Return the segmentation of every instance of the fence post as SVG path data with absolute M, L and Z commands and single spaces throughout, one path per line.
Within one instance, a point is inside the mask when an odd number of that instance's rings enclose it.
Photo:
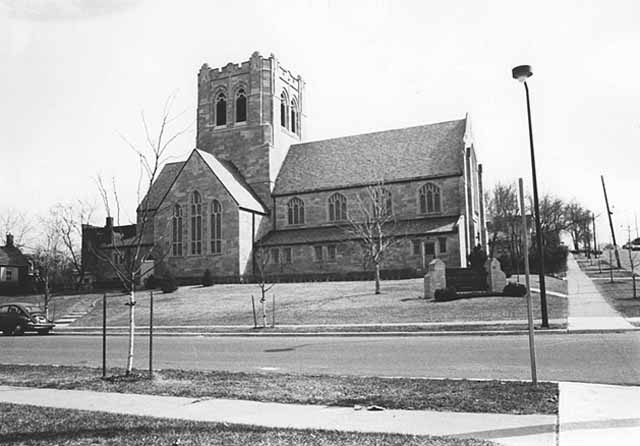
M 272 294 L 272 328 L 275 328 L 276 318 L 276 309 L 275 298 L 275 294 Z
M 106 379 L 106 335 L 107 319 L 106 314 L 107 310 L 106 297 L 106 292 L 103 295 L 103 319 L 102 342 L 102 377 Z

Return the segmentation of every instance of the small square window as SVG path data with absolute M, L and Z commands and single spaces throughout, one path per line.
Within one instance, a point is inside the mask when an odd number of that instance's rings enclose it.
M 12 279 L 12 270 L 7 269 L 5 273 L 5 277 L 7 281 L 11 281 Z
M 319 262 L 323 261 L 323 247 L 321 246 L 315 246 L 314 249 L 315 257 L 315 261 Z
M 291 264 L 292 262 L 292 248 L 288 247 L 284 248 L 283 247 L 282 255 L 284 264 Z
M 447 238 L 445 237 L 440 237 L 438 239 L 439 247 L 439 251 L 441 254 L 447 252 Z
M 421 245 L 423 243 L 419 240 L 412 240 L 413 251 L 413 255 L 420 255 L 421 253 Z
M 278 264 L 279 262 L 279 249 L 277 248 L 272 248 L 271 251 L 270 256 L 271 258 L 270 259 L 272 264 Z
M 334 245 L 328 245 L 327 248 L 327 260 L 330 261 L 335 261 L 336 259 L 336 246 Z
M 426 242 L 424 246 L 425 246 L 425 256 L 434 256 L 435 254 L 435 244 L 432 242 Z

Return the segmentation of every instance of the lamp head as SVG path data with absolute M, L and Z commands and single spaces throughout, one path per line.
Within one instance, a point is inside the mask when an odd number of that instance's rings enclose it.
M 513 78 L 521 82 L 523 82 L 533 74 L 531 70 L 531 66 L 529 65 L 522 65 L 520 66 L 514 67 L 512 70 L 512 74 Z

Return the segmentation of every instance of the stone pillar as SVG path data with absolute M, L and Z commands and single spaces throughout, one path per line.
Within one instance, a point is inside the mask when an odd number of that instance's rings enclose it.
M 424 278 L 424 298 L 434 298 L 435 291 L 438 289 L 442 289 L 446 288 L 446 267 L 444 262 L 439 259 L 433 259 L 428 266 L 428 271 Z
M 487 273 L 487 280 L 488 290 L 493 293 L 502 293 L 504 288 L 506 285 L 506 277 L 505 273 L 501 270 L 501 266 L 499 261 L 495 258 L 488 258 L 484 265 L 485 269 Z

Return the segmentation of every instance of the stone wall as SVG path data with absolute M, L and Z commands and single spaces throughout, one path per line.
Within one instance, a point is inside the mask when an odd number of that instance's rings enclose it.
M 385 186 L 392 193 L 392 205 L 394 215 L 399 218 L 405 218 L 431 216 L 457 216 L 464 212 L 463 196 L 459 194 L 462 177 L 456 176 L 425 181 L 415 181 L 389 184 Z M 352 218 L 358 220 L 361 216 L 358 197 L 366 203 L 370 201 L 366 187 L 314 192 L 294 195 L 304 202 L 305 218 L 304 225 L 288 225 L 288 203 L 295 196 L 279 196 L 275 198 L 275 208 L 276 230 L 285 229 L 295 227 L 313 227 L 326 225 L 331 226 L 336 224 L 329 220 L 329 211 L 328 200 L 334 193 L 338 192 L 347 198 L 347 214 Z M 431 214 L 421 214 L 419 207 L 419 189 L 429 181 L 441 187 L 441 194 L 442 212 Z

